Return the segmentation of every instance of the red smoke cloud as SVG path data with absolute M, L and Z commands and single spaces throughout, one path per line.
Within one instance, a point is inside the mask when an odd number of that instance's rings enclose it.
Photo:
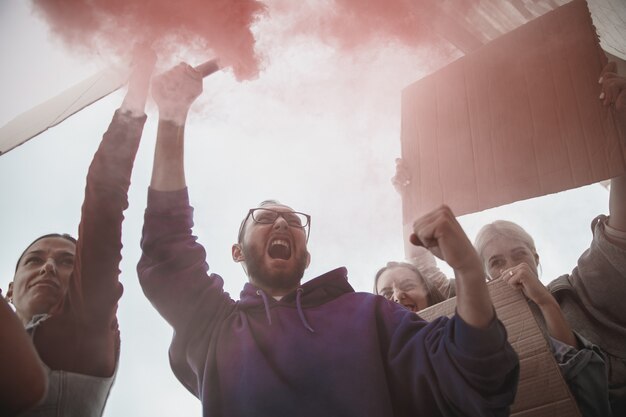
M 36 10 L 41 13 L 52 29 L 71 48 L 78 48 L 99 53 L 109 50 L 121 55 L 131 51 L 134 45 L 140 42 L 151 44 L 161 54 L 171 54 L 179 49 L 207 49 L 206 58 L 219 57 L 221 65 L 232 67 L 238 79 L 249 79 L 257 75 L 259 70 L 259 60 L 254 51 L 255 40 L 250 27 L 266 8 L 261 2 L 253 0 L 41 0 L 33 0 Z
M 436 37 L 428 23 L 433 17 L 429 10 L 428 1 L 420 0 L 334 0 L 335 6 L 335 11 L 322 21 L 322 30 L 324 35 L 336 38 L 343 47 L 352 48 L 369 40 L 380 39 L 396 40 L 410 46 L 416 46 L 421 43 L 434 41 Z
M 437 0 L 326 0 L 329 12 L 321 17 L 316 30 L 320 30 L 326 39 L 334 39 L 343 47 L 349 49 L 373 40 L 400 42 L 411 47 L 429 45 L 441 46 L 443 42 L 454 46 L 464 53 L 468 53 L 488 42 L 555 8 L 570 0 L 510 0 L 506 2 L 474 0 L 457 0 L 453 2 Z
M 232 67 L 238 79 L 254 78 L 259 72 L 259 59 L 255 50 L 255 38 L 250 28 L 267 8 L 273 14 L 266 23 L 274 27 L 270 31 L 278 34 L 273 40 L 278 46 L 293 36 L 307 35 L 337 44 L 348 52 L 359 46 L 372 46 L 371 41 L 399 42 L 411 47 L 428 45 L 451 47 L 448 41 L 465 53 L 550 9 L 557 0 L 536 0 L 487 3 L 476 0 L 459 0 L 453 3 L 436 0 L 96 0 L 32 0 L 36 9 L 48 22 L 53 30 L 72 48 L 81 47 L 101 54 L 111 50 L 120 53 L 127 53 L 139 42 L 151 44 L 163 57 L 185 50 L 202 51 L 205 59 L 217 56 L 223 66 Z M 484 16 L 491 16 L 496 19 L 492 22 Z

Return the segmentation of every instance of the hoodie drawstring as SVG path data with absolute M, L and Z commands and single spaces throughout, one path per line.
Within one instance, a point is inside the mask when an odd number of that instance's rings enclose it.
M 302 309 L 301 302 L 301 296 L 303 292 L 303 290 L 301 287 L 297 288 L 296 303 L 297 310 L 300 318 L 303 324 L 306 329 L 313 333 L 315 332 L 313 328 L 309 325 Z
M 272 323 L 271 316 L 268 299 L 267 296 L 263 291 L 259 289 L 256 293 L 262 297 L 264 303 L 266 315 L 268 322 L 269 325 L 273 324 Z
M 315 332 L 313 328 L 308 323 L 304 314 L 301 303 L 301 297 L 303 292 L 303 288 L 298 288 L 296 294 L 296 306 L 298 313 L 300 319 L 304 327 L 308 330 L 313 333 Z M 256 292 L 257 295 L 261 296 L 262 300 L 263 300 L 267 319 L 269 325 L 272 324 L 270 308 L 268 298 L 264 291 L 258 289 Z

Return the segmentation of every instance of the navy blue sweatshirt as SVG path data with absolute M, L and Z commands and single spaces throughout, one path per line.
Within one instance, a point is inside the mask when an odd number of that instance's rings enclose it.
M 182 384 L 203 402 L 203 416 L 428 416 L 506 416 L 514 400 L 519 372 L 518 357 L 507 341 L 505 328 L 496 318 L 487 329 L 474 329 L 457 316 L 450 319 L 443 317 L 429 323 L 398 305 L 373 294 L 355 292 L 349 284 L 345 268 L 336 269 L 314 279 L 277 301 L 249 283 L 245 285 L 239 301 L 234 301 L 223 290 L 223 280 L 219 275 L 209 274 L 204 249 L 192 234 L 193 219 L 186 190 L 165 193 L 150 190 L 142 240 L 143 255 L 138 266 L 139 279 L 146 296 L 175 330 L 170 350 L 170 365 Z

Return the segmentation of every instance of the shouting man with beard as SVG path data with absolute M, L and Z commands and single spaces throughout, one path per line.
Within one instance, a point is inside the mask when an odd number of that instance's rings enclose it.
M 248 277 L 239 301 L 232 300 L 224 290 L 221 276 L 208 272 L 204 249 L 192 234 L 193 219 L 185 182 L 183 159 L 183 134 L 188 109 L 202 90 L 202 77 L 191 67 L 183 63 L 155 80 L 152 93 L 160 111 L 154 164 L 142 240 L 143 255 L 138 266 L 139 279 L 147 297 L 175 330 L 169 354 L 171 366 L 179 381 L 202 402 L 204 416 L 486 416 L 507 416 L 516 392 L 519 367 L 518 358 L 507 341 L 505 328 L 496 317 L 485 282 L 485 274 L 479 257 L 450 210 L 445 206 L 415 221 L 413 240 L 447 261 L 455 271 L 457 283 L 457 314 L 451 318 L 442 317 L 429 323 L 399 305 L 372 294 L 355 292 L 348 283 L 346 269 L 342 267 L 300 284 L 311 257 L 306 249 L 311 217 L 276 201 L 266 201 L 249 210 L 241 225 L 237 243 L 232 246 L 233 260 L 242 264 Z

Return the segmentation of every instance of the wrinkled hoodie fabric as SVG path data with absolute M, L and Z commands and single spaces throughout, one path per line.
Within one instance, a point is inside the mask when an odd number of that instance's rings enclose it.
M 173 373 L 187 389 L 202 401 L 204 416 L 468 416 L 506 416 L 515 396 L 519 370 L 518 357 L 506 340 L 506 332 L 499 320 L 494 320 L 487 329 L 474 329 L 457 316 L 450 319 L 443 317 L 429 323 L 396 304 L 369 293 L 356 293 L 348 283 L 346 268 L 339 268 L 314 279 L 277 301 L 249 283 L 245 285 L 238 302 L 223 291 L 223 279 L 218 275 L 209 273 L 204 249 L 192 234 L 192 213 L 186 190 L 171 192 L 149 191 L 142 242 L 143 255 L 137 268 L 143 291 L 159 312 L 175 330 L 169 353 Z

